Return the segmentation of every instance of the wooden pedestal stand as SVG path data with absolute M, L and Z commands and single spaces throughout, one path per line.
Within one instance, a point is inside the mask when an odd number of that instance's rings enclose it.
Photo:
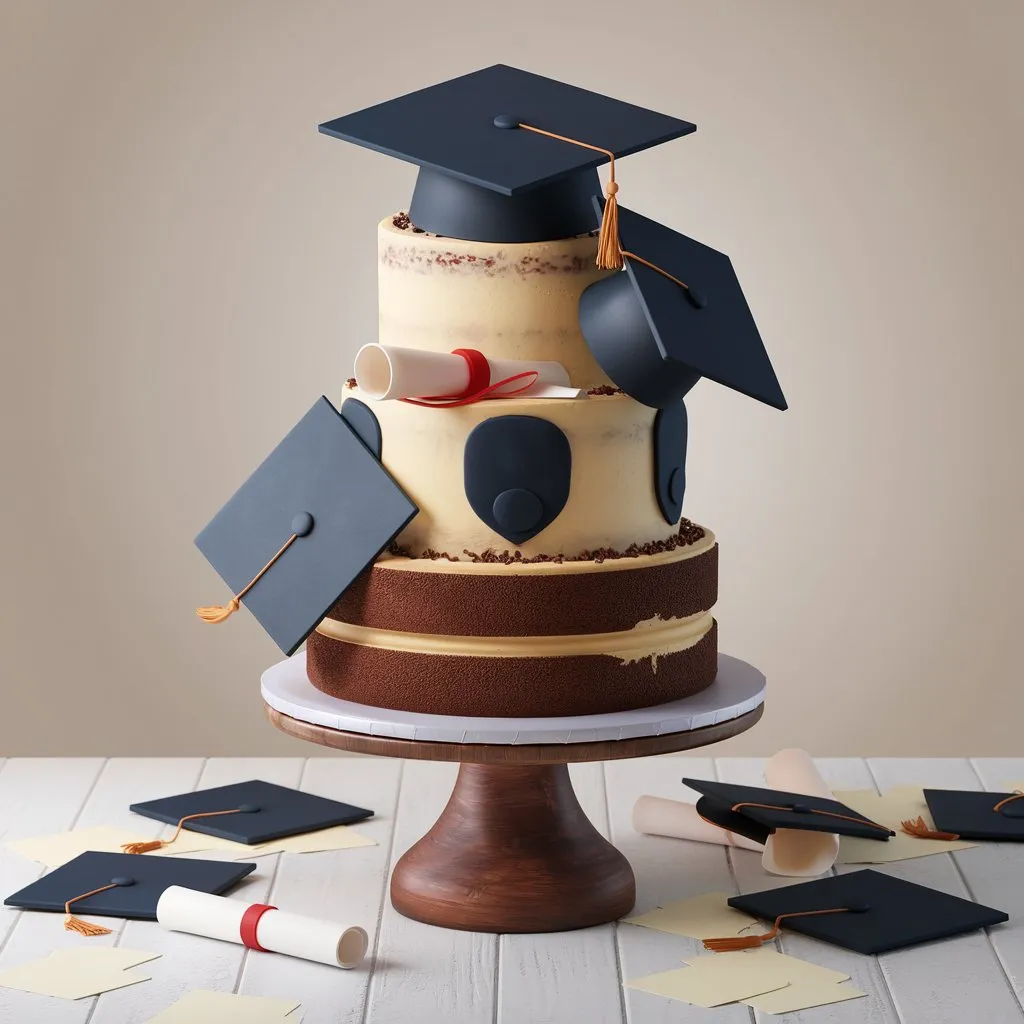
M 634 876 L 626 858 L 598 833 L 579 806 L 569 778 L 567 763 L 639 757 L 691 749 L 711 744 L 749 729 L 760 719 L 764 705 L 720 724 L 664 735 L 584 743 L 490 744 L 432 742 L 366 735 L 304 722 L 266 706 L 271 723 L 288 734 L 329 747 L 384 756 L 461 762 L 456 784 L 445 809 L 430 831 L 400 858 L 391 878 L 391 896 L 394 906 L 405 916 L 438 926 L 484 932 L 549 932 L 588 927 L 618 919 L 633 908 L 635 892 Z

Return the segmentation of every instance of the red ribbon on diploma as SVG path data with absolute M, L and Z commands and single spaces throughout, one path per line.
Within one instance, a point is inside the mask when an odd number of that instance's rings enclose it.
M 529 378 L 527 382 L 519 387 L 496 397 L 512 397 L 525 391 L 535 383 L 539 375 L 537 370 L 530 370 L 510 376 L 492 384 L 490 380 L 490 366 L 486 358 L 480 351 L 471 349 L 454 349 L 451 354 L 460 356 L 466 361 L 469 372 L 469 380 L 464 390 L 460 393 L 451 395 L 423 396 L 419 398 L 405 398 L 400 400 L 419 406 L 445 408 L 471 404 L 481 400 L 501 388 L 516 381 Z
M 246 909 L 240 921 L 239 929 L 241 942 L 248 948 L 260 951 L 268 951 L 259 944 L 257 937 L 257 924 L 266 912 L 279 909 L 275 906 L 262 904 L 253 904 Z

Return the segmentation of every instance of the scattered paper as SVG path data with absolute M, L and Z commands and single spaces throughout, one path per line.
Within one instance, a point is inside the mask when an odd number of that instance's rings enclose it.
M 112 947 L 64 948 L 47 957 L 29 962 L 0 972 L 0 986 L 38 994 L 73 1000 L 95 995 L 149 980 L 151 976 L 130 969 L 140 964 L 157 959 L 161 954 L 143 952 Z
M 231 859 L 239 860 L 279 853 L 307 853 L 375 846 L 377 842 L 344 825 L 340 825 L 306 833 L 290 836 L 260 844 L 250 846 L 233 843 L 229 844 L 233 852 Z
M 715 937 L 730 937 L 740 935 L 747 929 L 759 923 L 756 919 L 727 905 L 728 893 L 712 892 L 690 899 L 674 901 L 647 913 L 624 919 L 628 923 L 678 935 L 688 936 L 699 939 Z
M 772 1014 L 780 1014 L 855 999 L 868 994 L 850 985 L 830 983 L 800 983 L 787 986 L 768 993 L 743 1000 L 745 1004 L 761 1012 Z
M 897 834 L 886 842 L 856 837 L 842 836 L 837 864 L 877 864 L 914 858 L 933 854 L 953 852 L 974 847 L 975 843 L 915 838 L 901 831 L 901 821 L 923 817 L 929 827 L 935 828 L 920 786 L 897 786 L 880 795 L 871 790 L 836 791 L 836 799 L 875 821 L 893 829 Z
M 745 999 L 783 987 L 787 983 L 772 966 L 760 965 L 753 961 L 742 964 L 731 962 L 729 954 L 702 956 L 691 966 L 647 976 L 628 982 L 629 987 L 707 1008 Z
M 121 853 L 123 844 L 148 841 L 154 836 L 108 826 L 95 826 L 44 836 L 12 841 L 6 845 L 25 856 L 53 868 L 61 866 L 83 853 L 89 851 Z M 195 833 L 185 831 L 173 845 L 153 852 L 165 855 L 206 851 L 225 841 Z M 239 844 L 225 844 L 235 848 Z
M 727 963 L 731 969 L 741 970 L 751 965 L 774 970 L 779 985 L 810 985 L 835 984 L 849 980 L 849 975 L 796 957 L 780 953 L 767 945 L 755 949 L 711 954 L 716 960 Z M 695 966 L 708 959 L 708 955 L 687 959 L 683 962 Z
M 295 1001 L 236 995 L 228 993 L 200 990 L 195 990 L 188 993 L 169 1008 L 149 1019 L 149 1024 L 226 1024 L 229 1020 L 233 1024 L 290 1024 L 298 1018 L 287 1016 L 300 1006 L 300 1001 Z

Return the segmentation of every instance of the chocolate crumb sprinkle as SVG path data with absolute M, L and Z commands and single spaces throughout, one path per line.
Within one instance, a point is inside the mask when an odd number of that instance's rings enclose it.
M 611 385 L 600 385 L 592 387 L 587 390 L 587 394 L 591 396 L 609 396 L 622 394 L 624 393 L 621 388 Z

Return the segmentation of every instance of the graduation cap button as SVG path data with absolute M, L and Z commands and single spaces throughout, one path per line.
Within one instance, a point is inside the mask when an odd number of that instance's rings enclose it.
M 260 807 L 254 804 L 247 803 L 239 805 L 237 809 L 239 813 L 248 814 L 255 813 L 260 811 Z
M 290 525 L 292 533 L 297 537 L 305 537 L 312 531 L 314 524 L 314 518 L 309 512 L 300 512 L 293 517 Z
M 119 876 L 111 879 L 111 884 L 118 887 L 127 887 L 135 884 L 135 878 L 124 876 Z
M 495 116 L 493 120 L 494 127 L 501 129 L 514 129 L 519 127 L 520 119 L 511 115 L 502 113 Z
M 793 813 L 800 814 L 808 814 L 813 813 L 813 809 L 809 806 L 805 804 L 801 804 L 797 803 L 792 805 L 790 809 Z

